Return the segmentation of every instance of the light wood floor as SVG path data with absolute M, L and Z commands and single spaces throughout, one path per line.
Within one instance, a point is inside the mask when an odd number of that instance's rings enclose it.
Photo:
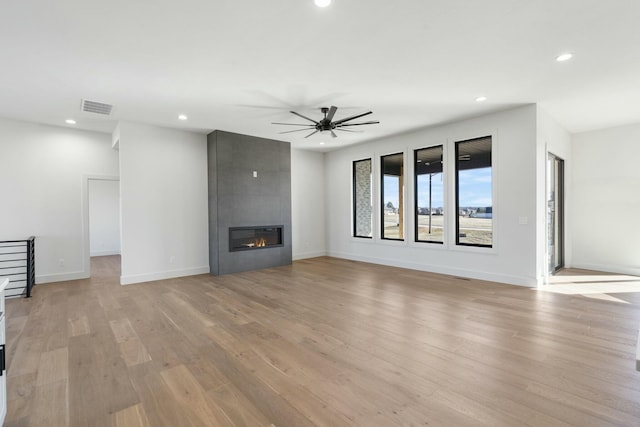
M 8 371 L 8 413 L 5 426 L 314 426 L 482 426 L 640 426 L 640 372 L 635 371 L 635 348 L 640 318 L 640 293 L 616 293 L 616 301 L 550 292 L 328 258 L 297 261 L 292 266 L 218 277 L 206 275 L 122 287 L 118 283 L 119 257 L 93 258 L 93 279 L 36 286 L 33 298 L 7 301 Z

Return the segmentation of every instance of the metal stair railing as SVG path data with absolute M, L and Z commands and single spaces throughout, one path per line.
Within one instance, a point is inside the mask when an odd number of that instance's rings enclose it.
M 32 236 L 24 240 L 10 240 L 0 241 L 0 278 L 9 278 L 10 281 L 5 293 L 6 297 L 22 296 L 31 297 L 32 288 L 35 284 L 35 237 Z

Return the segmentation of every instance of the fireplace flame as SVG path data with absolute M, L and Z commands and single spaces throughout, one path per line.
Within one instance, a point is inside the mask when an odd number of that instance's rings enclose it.
M 265 238 L 259 238 L 261 239 L 256 238 L 253 242 L 248 243 L 244 246 L 251 248 L 260 247 L 265 247 L 267 246 L 267 242 Z

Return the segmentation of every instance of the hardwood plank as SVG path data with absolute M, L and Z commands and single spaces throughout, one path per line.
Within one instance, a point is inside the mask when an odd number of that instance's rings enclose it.
M 615 425 L 630 426 L 636 423 L 640 420 L 640 416 L 636 410 L 634 414 L 618 410 L 618 408 L 610 406 L 610 402 L 603 403 L 597 402 L 591 399 L 586 399 L 578 397 L 561 389 L 556 388 L 537 383 L 531 383 L 527 389 L 527 391 L 543 396 L 560 403 L 565 406 L 578 409 L 581 412 L 598 419 L 598 425 Z M 617 407 L 617 402 L 613 402 Z
M 9 425 L 27 425 L 29 416 L 31 412 L 30 407 L 34 399 L 24 398 L 20 398 L 18 399 L 13 399 L 10 404 L 7 405 L 7 413 L 4 419 L 11 420 Z M 7 426 L 6 422 L 3 426 Z
M 282 394 L 284 390 L 278 389 L 275 382 L 266 382 L 256 375 L 257 371 L 255 367 L 260 359 L 250 351 L 243 351 L 239 353 L 231 353 L 213 342 L 209 350 L 214 362 L 225 374 L 233 385 L 239 390 L 275 425 L 289 425 L 302 426 L 313 425 L 305 416 L 287 402 Z M 268 365 L 264 372 L 273 372 Z M 279 385 L 286 385 L 286 381 Z
M 119 344 L 120 353 L 126 365 L 130 367 L 131 366 L 149 361 L 153 360 L 152 359 L 143 343 L 139 339 L 128 318 L 123 319 L 110 320 L 109 323 L 115 337 L 116 342 Z
M 147 362 L 152 360 L 151 356 L 150 356 L 145 347 L 140 340 L 136 338 L 137 339 L 131 339 L 120 343 L 119 346 L 121 355 L 125 363 L 128 367 Z
M 68 357 L 68 352 L 66 347 L 42 353 L 37 377 L 36 386 L 39 386 L 68 379 L 68 366 L 69 362 Z
M 241 392 L 232 383 L 225 383 L 216 388 L 206 392 L 216 404 L 225 414 L 233 425 L 237 427 L 254 427 L 263 426 L 267 427 L 273 425 L 255 405 Z
M 113 420 L 112 427 L 151 427 L 142 404 L 138 404 L 125 409 L 124 409 L 113 414 Z
M 188 315 L 192 317 L 194 321 L 196 321 L 202 324 L 202 326 L 208 327 L 215 326 L 215 322 L 212 321 L 212 319 L 196 309 L 193 305 L 183 299 L 174 292 L 170 292 L 163 295 L 167 300 L 171 301 L 172 305 L 183 311 Z
M 6 420 L 2 427 L 28 427 L 29 420 L 28 417 L 23 417 L 25 418 L 13 419 L 7 421 Z
M 120 356 L 117 344 L 105 319 L 102 330 L 70 338 L 69 346 L 69 399 L 70 421 L 72 425 L 86 425 L 105 426 L 110 424 L 109 415 L 140 402 L 132 386 L 125 363 Z
M 129 319 L 125 319 L 115 320 L 111 320 L 109 323 L 112 330 L 114 334 L 115 338 L 118 343 L 122 343 L 132 339 L 139 339 L 136 333 L 132 327 Z
M 36 337 L 29 337 L 23 336 L 18 341 L 14 349 L 9 351 L 9 356 L 7 362 L 7 377 L 21 376 L 35 373 L 37 374 L 40 361 L 40 356 L 44 349 L 46 343 L 43 339 Z
M 11 376 L 7 375 L 7 400 L 10 401 L 16 399 L 24 399 L 31 400 L 31 395 L 35 387 L 38 371 L 35 372 L 18 376 Z
M 29 418 L 29 425 L 34 427 L 38 426 L 65 427 L 69 425 L 69 420 L 68 381 L 65 379 L 59 381 L 47 383 L 37 386 L 34 395 L 34 403 Z
M 212 399 L 208 398 L 204 390 L 184 365 L 180 365 L 161 372 L 161 376 L 184 411 L 188 411 L 197 417 L 203 426 L 209 425 L 214 426 L 233 426 L 232 422 L 226 414 Z
M 85 315 L 81 315 L 74 318 L 69 318 L 69 336 L 71 337 L 90 333 L 91 331 L 89 326 L 88 317 Z
M 229 380 L 222 371 L 218 368 L 209 355 L 207 346 L 203 346 L 198 357 L 191 360 L 186 366 L 204 390 L 207 391 L 217 389 L 229 384 Z
M 201 425 L 199 420 L 194 418 L 190 412 L 184 411 L 178 401 L 174 398 L 173 393 L 161 377 L 157 368 L 151 366 L 154 364 L 141 364 L 133 367 L 129 370 L 133 386 L 140 401 L 143 406 L 150 425 L 153 426 L 192 427 Z
M 117 256 L 92 260 L 92 279 L 36 286 L 33 298 L 7 300 L 8 411 L 5 426 L 54 425 L 113 427 L 136 425 L 190 427 L 217 425 L 254 426 L 390 426 L 397 425 L 514 426 L 635 426 L 640 418 L 640 372 L 635 371 L 640 305 L 638 294 L 598 292 L 590 282 L 590 292 L 606 295 L 595 298 L 574 293 L 560 293 L 324 257 L 297 261 L 291 266 L 217 277 L 202 275 L 120 287 Z
M 9 349 L 9 354 L 15 353 L 10 349 L 15 349 L 25 327 L 28 319 L 28 315 L 19 315 L 9 318 L 5 317 L 6 321 L 5 323 L 6 349 Z

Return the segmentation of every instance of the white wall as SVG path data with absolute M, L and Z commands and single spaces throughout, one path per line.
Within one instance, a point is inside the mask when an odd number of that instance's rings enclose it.
M 565 267 L 570 267 L 572 262 L 572 221 L 573 209 L 572 198 L 573 190 L 571 177 L 573 165 L 571 135 L 544 110 L 538 106 L 537 110 L 538 162 L 538 227 L 538 232 L 537 244 L 539 253 L 545 255 L 538 258 L 539 263 L 538 267 L 541 272 L 541 276 L 548 276 L 547 253 L 548 245 L 547 234 L 546 199 L 547 201 L 546 186 L 547 174 L 546 165 L 547 153 L 551 153 L 564 160 L 565 219 L 564 224 L 564 255 Z
M 328 153 L 325 162 L 326 213 L 327 217 L 326 233 L 328 237 L 327 247 L 329 255 L 338 257 L 522 285 L 535 286 L 540 282 L 537 247 L 538 220 L 537 201 L 537 170 L 536 107 L 532 105 L 446 125 L 439 126 L 359 145 Z M 492 134 L 494 138 L 494 248 L 456 247 L 452 241 L 453 231 L 445 245 L 412 243 L 413 215 L 406 215 L 407 230 L 405 243 L 379 240 L 379 209 L 375 209 L 375 237 L 371 240 L 351 238 L 351 175 L 352 161 L 369 157 L 374 159 L 375 205 L 379 206 L 378 194 L 379 180 L 379 156 L 400 151 L 406 152 L 407 192 L 405 196 L 407 212 L 412 212 L 413 188 L 412 180 L 413 168 L 411 158 L 413 149 L 444 143 L 450 149 L 453 142 Z M 449 185 L 449 212 L 453 212 L 453 186 Z M 453 184 L 453 171 L 449 170 L 446 179 Z
M 119 139 L 121 194 L 122 271 L 121 284 L 127 284 L 209 272 L 208 255 L 207 148 L 205 135 L 170 129 L 132 123 L 122 122 L 118 127 Z
M 36 236 L 36 283 L 84 278 L 89 276 L 88 266 L 85 262 L 86 244 L 83 220 L 85 201 L 84 184 L 88 175 L 96 176 L 103 175 L 118 176 L 118 153 L 111 148 L 111 135 L 9 120 L 0 118 L 0 195 L 2 206 L 0 210 L 0 240 L 28 238 L 31 234 Z
M 326 255 L 325 230 L 325 218 L 324 157 L 324 153 L 296 149 L 292 149 L 291 153 L 292 231 L 292 244 L 293 260 Z
M 120 254 L 120 215 L 119 184 L 119 180 L 93 179 L 88 179 L 89 206 L 89 214 L 90 256 L 100 256 Z
M 573 183 L 572 203 L 574 208 L 571 217 L 573 244 L 572 267 L 583 268 L 627 274 L 640 275 L 640 227 L 637 226 L 640 209 L 640 168 L 637 163 L 640 158 L 640 123 L 632 125 L 576 134 L 572 137 L 573 167 L 572 179 Z

